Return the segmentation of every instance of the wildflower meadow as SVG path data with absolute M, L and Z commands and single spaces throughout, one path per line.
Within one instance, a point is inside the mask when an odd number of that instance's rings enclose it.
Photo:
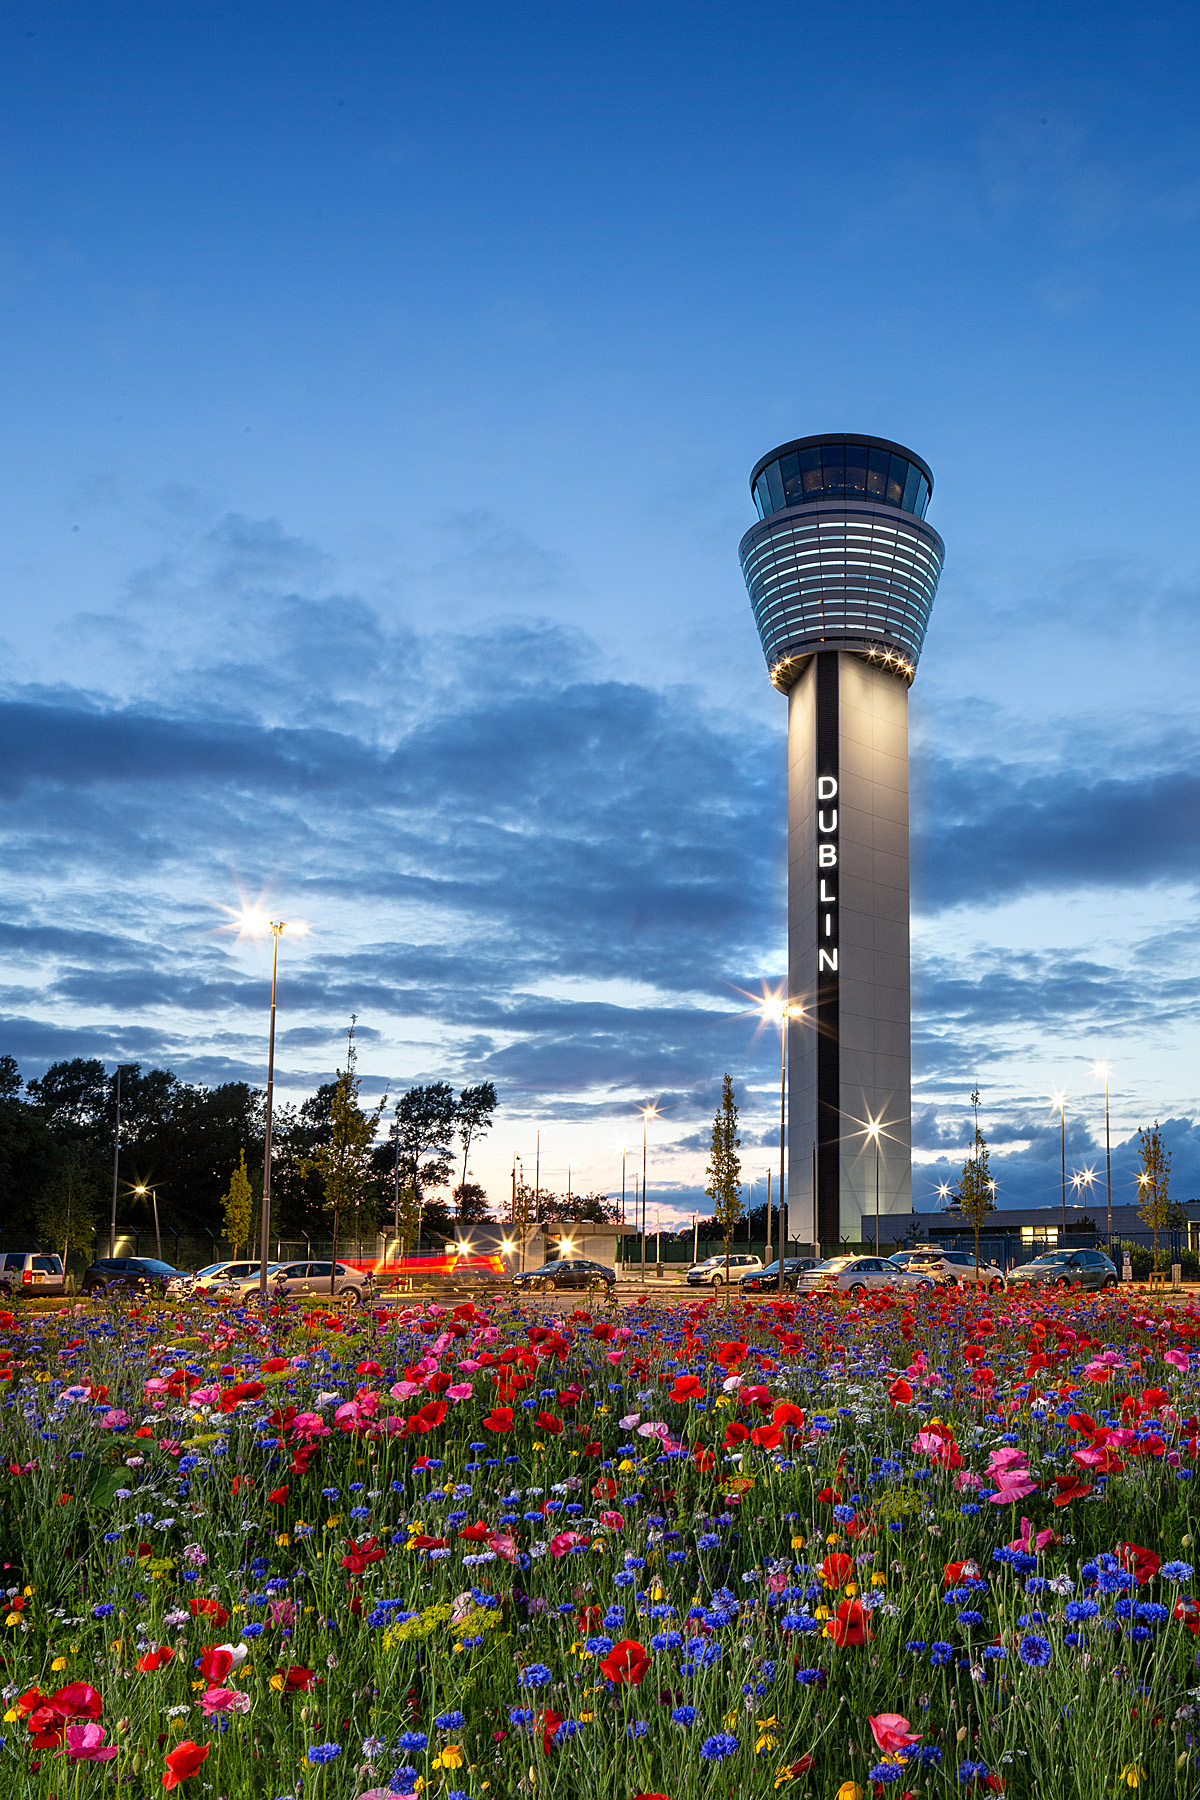
M 63 1800 L 105 1794 L 376 1800 L 524 1795 L 828 1800 L 994 1793 L 1061 1799 L 1200 1791 L 1196 1722 L 1200 1612 L 1193 1571 L 1200 1316 L 1195 1300 L 1121 1292 L 924 1293 L 543 1310 L 501 1292 L 473 1303 L 380 1305 L 357 1314 L 198 1300 L 170 1307 L 87 1305 L 0 1313 L 0 1553 L 4 1585 L 1 1795 Z

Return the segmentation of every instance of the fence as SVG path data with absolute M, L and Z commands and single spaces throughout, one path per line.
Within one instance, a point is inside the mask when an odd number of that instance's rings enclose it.
M 1048 1249 L 1098 1249 L 1109 1255 L 1120 1271 L 1126 1246 L 1130 1249 L 1134 1280 L 1144 1280 L 1154 1265 L 1155 1234 L 1146 1230 L 1109 1234 L 1102 1231 L 1089 1232 L 1070 1230 L 1064 1235 L 1058 1227 L 1038 1228 L 1032 1239 L 1018 1232 L 992 1233 L 980 1230 L 979 1257 L 1006 1270 L 1027 1262 Z M 1158 1268 L 1168 1270 L 1173 1264 L 1181 1267 L 1185 1276 L 1194 1279 L 1200 1276 L 1200 1254 L 1186 1247 L 1187 1230 L 1174 1228 L 1157 1233 Z M 909 1234 L 904 1240 L 903 1248 L 951 1249 L 975 1256 L 975 1241 L 973 1231 L 950 1236 L 939 1234 L 935 1240 Z

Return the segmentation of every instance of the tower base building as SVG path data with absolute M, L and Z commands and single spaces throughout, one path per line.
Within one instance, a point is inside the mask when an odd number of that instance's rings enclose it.
M 908 698 L 942 567 L 945 546 L 924 517 L 934 483 L 927 465 L 904 447 L 876 438 L 840 435 L 803 438 L 773 451 L 755 466 L 750 483 L 760 517 L 739 546 L 743 571 L 773 684 L 788 697 L 788 1238 L 831 1250 L 843 1241 L 874 1242 L 877 1218 L 911 1212 Z

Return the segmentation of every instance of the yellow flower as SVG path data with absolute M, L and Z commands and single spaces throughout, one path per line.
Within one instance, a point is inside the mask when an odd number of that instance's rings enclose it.
M 822 1606 L 817 1608 L 814 1616 L 819 1619 L 827 1619 L 829 1616 L 828 1608 Z
M 340 1515 L 333 1515 L 325 1521 L 325 1529 L 334 1529 L 340 1524 Z
M 806 1539 L 802 1536 L 793 1535 L 791 1539 L 791 1548 L 794 1550 L 801 1550 L 805 1547 Z
M 1131 1763 L 1121 1769 L 1119 1781 L 1131 1788 L 1137 1788 L 1145 1778 L 1145 1774 L 1138 1765 Z
M 618 1465 L 618 1472 L 623 1473 L 627 1473 L 632 1472 L 635 1466 L 632 1460 L 625 1458 Z
M 10 1708 L 3 1716 L 4 1723 L 14 1723 L 20 1716 L 15 1709 Z
M 865 1790 L 851 1779 L 843 1782 L 836 1792 L 833 1800 L 865 1800 Z
M 844 1591 L 847 1596 L 852 1597 L 857 1595 L 858 1590 L 857 1585 L 853 1582 L 846 1582 Z
M 269 1685 L 275 1692 L 283 1692 L 285 1678 L 281 1673 L 270 1676 Z
M 434 1758 L 433 1767 L 438 1768 L 458 1769 L 463 1766 L 465 1759 L 464 1751 L 460 1745 L 454 1744 L 449 1744 L 444 1746 L 438 1757 Z
M 839 1540 L 839 1534 L 835 1532 L 827 1535 L 825 1541 L 828 1546 L 836 1545 Z
M 68 1664 L 68 1659 L 64 1656 L 59 1656 L 52 1662 L 51 1667 L 52 1672 L 57 1673 L 67 1668 Z

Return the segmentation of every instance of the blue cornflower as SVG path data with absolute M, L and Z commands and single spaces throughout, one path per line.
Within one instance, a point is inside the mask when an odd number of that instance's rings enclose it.
M 1029 1666 L 1044 1667 L 1051 1661 L 1052 1653 L 1051 1645 L 1047 1639 L 1037 1634 L 1026 1634 L 1020 1641 L 1018 1649 L 1021 1660 Z
M 533 1709 L 520 1707 L 510 1707 L 508 1715 L 511 1724 L 517 1727 L 529 1726 L 535 1717 Z
M 891 1783 L 899 1781 L 904 1773 L 904 1766 L 899 1763 L 881 1763 L 870 1768 L 868 1774 L 870 1780 L 882 1783 Z
M 552 1742 L 559 1747 L 580 1730 L 580 1721 L 572 1719 L 568 1719 L 561 1722 L 552 1735 Z
M 1182 1561 L 1170 1561 L 1162 1565 L 1159 1571 L 1160 1576 L 1167 1581 L 1178 1583 L 1189 1581 L 1194 1573 L 1191 1565 Z
M 306 1754 L 308 1762 L 314 1764 L 322 1764 L 330 1762 L 341 1754 L 341 1746 L 333 1742 L 327 1742 L 322 1744 L 308 1747 Z
M 982 1762 L 964 1760 L 958 1765 L 957 1778 L 962 1785 L 975 1780 L 986 1780 L 989 1774 L 988 1766 Z
M 958 1622 L 964 1626 L 971 1628 L 983 1625 L 983 1614 L 976 1610 L 968 1609 L 958 1612 Z
M 424 1752 L 428 1746 L 428 1735 L 423 1732 L 407 1732 L 400 1735 L 397 1745 L 398 1749 L 408 1752 Z
M 92 1608 L 93 1617 L 100 1619 L 106 1618 L 112 1615 L 115 1611 L 115 1607 L 110 1603 L 98 1604 Z
M 643 1721 L 630 1721 L 625 1728 L 625 1735 L 634 1740 L 644 1739 L 649 1733 L 649 1724 Z
M 440 1731 L 457 1730 L 465 1724 L 465 1715 L 459 1710 L 452 1710 L 435 1717 L 434 1724 Z
M 1067 1623 L 1076 1624 L 1097 1617 L 1100 1610 L 1098 1603 L 1093 1600 L 1084 1599 L 1077 1601 L 1070 1601 L 1064 1609 L 1064 1618 Z
M 944 1666 L 952 1661 L 954 1653 L 952 1645 L 943 1641 L 936 1641 L 931 1645 L 930 1659 L 932 1666 Z
M 724 1732 L 708 1737 L 703 1743 L 700 1750 L 700 1758 L 712 1762 L 720 1762 L 737 1752 L 738 1740 L 733 1732 Z
M 923 1654 L 928 1647 L 927 1642 L 918 1640 L 911 1640 L 906 1642 L 904 1647 L 909 1653 L 916 1654 Z
M 552 1673 L 547 1666 L 541 1663 L 531 1663 L 520 1673 L 520 1685 L 532 1688 L 537 1688 L 547 1684 L 553 1679 Z
M 693 1706 L 686 1705 L 672 1709 L 671 1718 L 673 1722 L 685 1727 L 690 1727 L 694 1722 L 697 1715 L 697 1709 Z

